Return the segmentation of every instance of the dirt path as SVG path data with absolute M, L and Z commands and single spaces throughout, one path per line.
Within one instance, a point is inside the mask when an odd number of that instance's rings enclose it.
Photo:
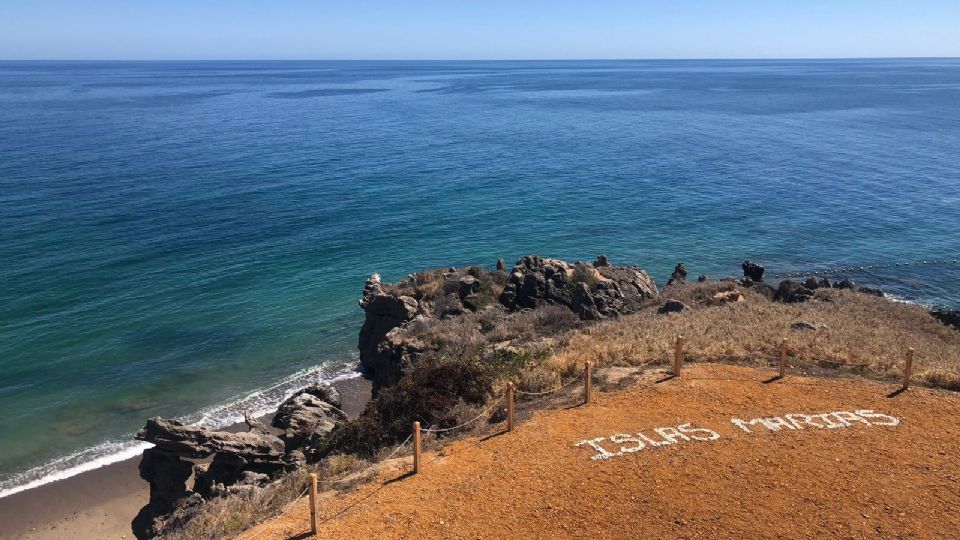
M 691 366 L 681 379 L 652 384 L 642 382 L 625 390 L 598 394 L 591 406 L 541 412 L 509 434 L 451 444 L 440 456 L 428 453 L 423 473 L 398 479 L 403 471 L 391 470 L 352 493 L 322 501 L 320 538 L 851 538 L 960 538 L 960 395 L 914 388 L 892 399 L 885 396 L 894 388 L 866 381 L 791 378 L 764 385 L 771 372 L 726 366 Z M 304 499 L 282 517 L 248 532 L 243 538 L 272 539 L 309 538 L 308 507 Z M 596 444 L 612 456 L 591 460 L 600 451 L 580 441 L 602 437 Z M 779 417 L 765 424 L 748 420 L 762 417 Z M 619 453 L 643 445 L 643 450 Z

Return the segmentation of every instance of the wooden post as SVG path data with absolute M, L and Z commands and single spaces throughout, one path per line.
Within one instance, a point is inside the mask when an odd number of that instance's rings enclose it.
M 585 361 L 585 365 L 584 369 L 585 373 L 585 384 L 584 399 L 586 404 L 590 403 L 592 399 L 592 366 L 589 361 Z
M 912 367 L 914 352 L 914 348 L 910 347 L 912 348 L 908 348 L 905 362 L 903 382 L 902 389 L 905 390 L 909 388 L 910 381 L 912 374 Z
M 779 370 L 779 376 L 782 380 L 785 376 L 786 358 L 788 349 L 788 342 L 787 338 L 782 338 L 780 359 Z
M 680 377 L 681 367 L 682 366 L 683 352 L 684 338 L 681 334 L 676 337 L 675 351 L 674 358 L 673 375 L 676 377 Z
M 317 488 L 318 478 L 316 473 L 310 473 L 309 500 L 310 507 L 311 529 L 313 535 L 315 536 L 318 534 L 317 517 Z
M 413 424 L 413 443 L 414 461 L 413 459 L 414 474 L 418 473 L 420 469 L 421 447 L 421 443 L 420 422 L 416 420 Z
M 515 398 L 514 394 L 515 388 L 513 382 L 508 383 L 507 396 L 507 419 L 508 423 L 507 430 L 508 432 L 513 430 L 514 424 L 514 402 Z

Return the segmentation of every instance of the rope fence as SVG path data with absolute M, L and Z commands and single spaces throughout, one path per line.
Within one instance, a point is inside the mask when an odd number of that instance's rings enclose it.
M 544 396 L 556 393 L 570 386 L 581 378 L 586 373 L 587 367 L 585 369 L 572 378 L 571 380 L 557 388 L 548 391 L 540 392 L 530 392 L 517 389 L 513 390 L 517 394 L 527 396 Z
M 457 430 L 471 424 L 487 415 L 495 409 L 499 405 L 503 398 L 502 396 L 494 400 L 493 404 L 478 415 L 470 420 L 469 420 L 458 425 L 446 428 L 422 428 L 421 431 L 429 433 L 442 433 Z

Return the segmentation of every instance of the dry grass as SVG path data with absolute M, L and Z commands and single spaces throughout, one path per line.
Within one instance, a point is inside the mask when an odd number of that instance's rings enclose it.
M 657 315 L 655 309 L 648 308 L 634 315 L 588 327 L 571 335 L 567 346 L 548 361 L 548 365 L 566 376 L 577 373 L 586 359 L 600 366 L 634 366 L 651 362 L 665 364 L 671 361 L 676 335 L 684 335 L 688 361 L 744 363 L 769 366 L 778 359 L 781 338 L 788 337 L 790 346 L 789 365 L 830 368 L 849 364 L 864 372 L 893 378 L 901 375 L 906 348 L 915 347 L 914 377 L 917 381 L 932 386 L 960 390 L 960 333 L 938 322 L 921 307 L 848 291 L 820 291 L 812 301 L 801 304 L 778 304 L 746 289 L 743 303 L 707 307 L 701 306 L 718 287 L 730 287 L 724 284 L 690 285 L 683 291 L 671 291 L 674 297 L 698 307 L 680 314 Z M 822 326 L 816 330 L 792 331 L 791 324 L 802 321 Z
M 323 460 L 315 466 L 299 469 L 282 477 L 262 489 L 252 490 L 207 501 L 195 512 L 187 516 L 188 520 L 177 523 L 168 523 L 168 531 L 160 537 L 165 540 L 216 540 L 234 537 L 258 523 L 281 514 L 285 508 L 303 494 L 309 485 L 309 472 L 317 472 L 321 490 L 328 489 L 347 491 L 367 480 L 375 472 L 370 462 L 351 455 L 333 455 Z

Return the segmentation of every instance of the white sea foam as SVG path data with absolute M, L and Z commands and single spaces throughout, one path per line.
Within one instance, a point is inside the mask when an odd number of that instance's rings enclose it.
M 179 418 L 180 421 L 213 429 L 219 429 L 242 421 L 244 411 L 249 411 L 255 416 L 262 416 L 274 412 L 279 404 L 301 388 L 310 384 L 324 380 L 331 383 L 358 377 L 360 373 L 351 367 L 338 363 L 311 367 L 297 372 L 274 384 L 221 404 L 204 409 L 194 414 Z M 0 483 L 0 499 L 18 493 L 135 457 L 153 445 L 133 439 L 133 432 L 121 439 L 107 441 L 50 461 L 44 464 L 16 474 Z

